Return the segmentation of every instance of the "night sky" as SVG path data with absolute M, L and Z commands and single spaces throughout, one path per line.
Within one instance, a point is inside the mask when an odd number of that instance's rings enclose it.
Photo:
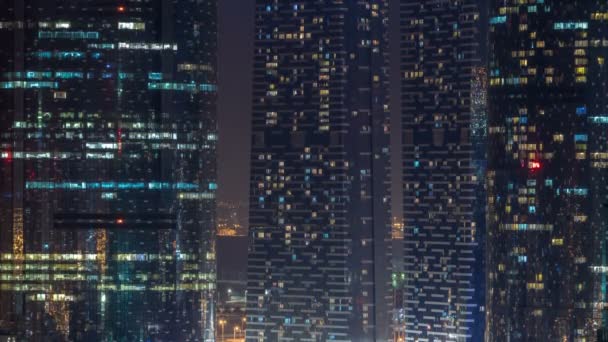
M 219 145 L 219 181 L 218 198 L 219 202 L 247 203 L 249 184 L 250 117 L 251 109 L 251 82 L 253 59 L 254 13 L 255 0 L 218 0 L 219 36 L 218 68 L 219 78 L 218 109 L 220 140 Z M 400 216 L 402 199 L 401 193 L 400 156 L 400 115 L 398 58 L 399 50 L 398 38 L 399 0 L 390 0 L 391 42 L 391 70 L 396 71 L 391 73 L 391 84 L 392 138 L 392 171 L 393 215 Z M 246 222 L 247 209 L 244 205 L 239 213 Z
M 229 201 L 233 202 L 246 201 L 248 196 L 249 150 L 251 99 L 251 80 L 253 60 L 254 10 L 255 0 L 218 0 L 219 20 L 219 49 L 218 56 L 219 90 L 218 112 L 220 132 L 219 155 L 219 181 L 218 197 L 219 201 Z

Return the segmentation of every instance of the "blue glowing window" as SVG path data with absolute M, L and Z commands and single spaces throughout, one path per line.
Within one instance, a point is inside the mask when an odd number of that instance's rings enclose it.
M 576 110 L 576 114 L 580 116 L 586 115 L 586 107 L 584 106 L 580 107 L 579 106 Z
M 152 80 L 162 80 L 163 76 L 162 73 L 154 72 L 152 72 L 148 74 L 148 78 Z
M 518 256 L 518 262 L 521 263 L 527 263 L 527 256 L 523 255 L 519 255 L 521 256 Z
M 52 53 L 49 51 L 38 51 L 40 52 L 36 52 L 36 56 L 41 59 L 50 59 L 52 57 Z
M 64 79 L 82 79 L 83 77 L 83 73 L 81 72 L 65 72 L 59 71 L 55 73 L 55 77 L 57 78 Z
M 493 25 L 498 24 L 505 23 L 507 18 L 506 16 L 498 16 L 490 18 L 490 24 Z
M 99 32 L 70 31 L 41 31 L 37 33 L 39 39 L 95 39 L 99 39 Z
M 57 57 L 60 59 L 80 59 L 84 57 L 84 53 L 76 51 L 62 51 L 57 53 Z
M 554 29 L 557 30 L 571 30 L 584 29 L 588 29 L 588 23 L 586 22 L 556 22 L 554 25 Z

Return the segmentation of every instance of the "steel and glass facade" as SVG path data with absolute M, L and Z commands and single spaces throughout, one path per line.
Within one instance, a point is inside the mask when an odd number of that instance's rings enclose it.
M 196 1 L 0 0 L 0 111 L 0 324 L 20 340 L 35 341 L 201 341 L 213 339 L 213 294 L 215 281 L 214 218 L 216 179 L 215 61 L 216 45 L 216 13 L 214 0 Z
M 390 338 L 390 214 L 388 185 L 389 165 L 389 112 L 387 102 L 387 51 L 386 46 L 387 4 L 384 0 L 348 1 L 258 1 L 256 2 L 250 208 L 250 245 L 247 294 L 247 341 L 385 341 Z
M 606 295 L 605 291 L 606 271 L 606 209 L 601 205 L 607 201 L 606 175 L 608 164 L 606 81 L 607 76 L 605 59 L 608 55 L 608 6 L 600 1 L 545 1 L 536 2 L 492 1 L 490 19 L 489 107 L 488 220 L 489 231 L 487 336 L 489 341 L 519 341 L 544 340 L 595 341 L 597 328 L 605 325 Z
M 404 219 L 404 326 L 400 327 L 398 335 L 408 341 L 478 341 L 482 339 L 484 326 L 483 241 L 484 234 L 483 191 L 485 122 L 483 57 L 480 51 L 483 40 L 480 2 L 473 0 L 445 1 L 421 1 L 408 0 L 400 2 L 400 60 L 403 143 Z

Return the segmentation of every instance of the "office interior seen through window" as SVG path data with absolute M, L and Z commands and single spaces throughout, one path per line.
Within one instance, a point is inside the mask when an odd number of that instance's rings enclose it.
M 518 341 L 608 342 L 608 1 L 591 0 L 0 0 L 0 342 L 325 342 L 499 342 Z

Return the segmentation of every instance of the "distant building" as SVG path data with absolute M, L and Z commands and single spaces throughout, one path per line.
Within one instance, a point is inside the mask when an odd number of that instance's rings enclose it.
M 6 325 L 6 321 L 0 321 L 0 342 L 17 342 L 17 333 L 14 328 L 14 326 L 10 326 L 10 327 Z
M 216 180 L 216 6 L 213 0 L 189 1 L 21 0 L 0 0 L 0 194 L 0 320 L 13 323 L 19 341 L 208 341 L 214 338 L 213 322 L 215 278 L 214 219 Z
M 256 2 L 250 214 L 250 246 L 247 295 L 247 341 L 386 341 L 391 338 L 390 240 L 391 232 L 389 186 L 389 112 L 387 102 L 387 51 L 386 41 L 387 1 L 332 2 L 288 1 Z
M 540 1 L 533 4 L 510 3 L 507 8 L 504 1 L 491 1 L 490 15 L 488 151 L 488 268 L 487 341 L 596 341 L 596 330 L 606 324 L 606 233 L 608 212 L 602 206 L 607 200 L 608 139 L 606 134 L 608 122 L 606 47 L 607 41 L 606 24 L 608 20 L 605 4 L 589 1 L 578 2 Z
M 247 236 L 247 224 L 245 218 L 246 216 L 244 212 L 248 209 L 245 204 L 239 202 L 237 203 L 226 201 L 217 203 L 217 231 L 219 236 Z
M 3 335 L 0 331 L 0 342 L 17 342 L 16 336 L 8 335 Z
M 473 0 L 449 1 L 410 1 L 400 1 L 400 61 L 403 139 L 404 223 L 404 303 L 405 339 L 409 341 L 483 341 L 485 292 L 484 279 L 484 194 L 483 190 L 485 122 L 483 58 L 481 51 L 483 39 L 481 1 Z
M 238 327 L 239 331 L 239 337 L 243 340 L 246 324 L 246 300 L 245 296 L 246 292 L 247 279 L 246 268 L 247 270 L 248 236 L 218 236 L 216 240 L 217 260 L 217 300 L 215 316 L 216 318 L 216 332 L 217 341 L 222 341 L 221 325 L 224 325 L 224 338 L 233 337 L 235 332 L 233 328 Z
M 391 236 L 393 240 L 403 240 L 404 226 L 403 221 L 395 217 L 394 217 L 392 221 L 392 223 L 391 228 L 392 226 Z
M 608 342 L 608 332 L 605 328 L 601 328 L 597 330 L 597 342 Z

